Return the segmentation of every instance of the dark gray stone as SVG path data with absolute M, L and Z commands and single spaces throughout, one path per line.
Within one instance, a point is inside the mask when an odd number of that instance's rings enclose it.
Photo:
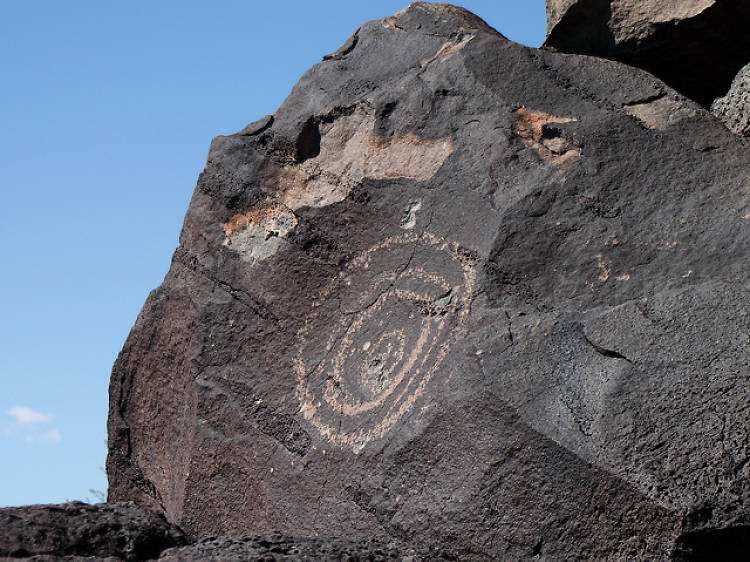
M 298 562 L 339 560 L 354 562 L 362 561 L 375 562 L 397 561 L 402 562 L 416 562 L 423 558 L 408 549 L 401 549 L 394 545 L 382 544 L 365 541 L 354 543 L 334 539 L 290 537 L 278 534 L 271 534 L 263 536 L 239 537 L 216 537 L 205 539 L 194 545 L 174 548 L 164 552 L 159 559 L 164 562 L 186 562 L 210 560 L 218 562 L 243 562 L 253 560 L 261 560 L 269 562 Z
M 365 24 L 343 50 L 307 71 L 262 133 L 216 137 L 190 205 L 173 263 L 162 285 L 150 295 L 113 369 L 110 398 L 108 469 L 111 501 L 127 499 L 163 508 L 169 518 L 195 537 L 267 533 L 389 541 L 466 560 L 571 559 L 662 560 L 701 548 L 701 538 L 742 530 L 750 502 L 748 451 L 750 319 L 750 154 L 745 143 L 704 110 L 645 72 L 614 62 L 526 48 L 508 41 L 473 15 L 451 6 L 418 2 L 393 17 Z
M 238 134 L 244 136 L 254 136 L 260 134 L 271 126 L 273 122 L 273 116 L 268 115 L 248 125 Z
M 78 560 L 85 559 L 146 560 L 157 558 L 162 551 L 168 548 L 185 544 L 185 537 L 179 529 L 167 522 L 163 515 L 129 503 L 105 504 L 90 505 L 77 502 L 55 505 L 35 505 L 0 509 L 0 557 L 32 559 L 41 562 L 47 560 Z

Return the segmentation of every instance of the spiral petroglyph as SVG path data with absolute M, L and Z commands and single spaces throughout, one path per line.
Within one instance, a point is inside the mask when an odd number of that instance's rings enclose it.
M 301 413 L 325 439 L 359 452 L 371 441 L 382 437 L 416 406 L 425 389 L 447 353 L 450 343 L 467 323 L 475 277 L 473 259 L 454 244 L 427 233 L 413 233 L 385 240 L 359 255 L 322 291 L 298 336 L 298 351 L 295 362 Z

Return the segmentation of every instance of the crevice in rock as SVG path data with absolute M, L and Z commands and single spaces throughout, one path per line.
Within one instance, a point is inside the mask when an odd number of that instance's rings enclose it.
M 632 361 L 619 352 L 605 348 L 595 343 L 582 331 L 583 339 L 598 353 L 603 356 L 608 358 L 624 360 L 631 364 L 632 364 Z
M 626 108 L 638 105 L 646 104 L 654 102 L 659 100 L 665 97 L 667 93 L 661 92 L 648 97 L 635 100 L 632 100 L 622 106 Z
M 194 256 L 185 247 L 179 247 L 175 252 L 173 258 L 173 262 L 178 263 L 194 274 L 199 275 L 212 282 L 219 288 L 247 307 L 255 314 L 263 319 L 272 321 L 276 324 L 280 323 L 279 319 L 269 308 L 266 304 L 261 302 L 245 291 L 234 287 L 228 283 L 215 277 L 204 267 L 200 263 L 198 259 Z
M 724 560 L 744 560 L 750 550 L 750 525 L 740 525 L 735 527 L 719 529 L 706 529 L 684 533 L 677 538 L 672 555 L 672 562 L 712 562 Z
M 303 126 L 299 134 L 295 143 L 295 162 L 301 163 L 308 159 L 317 157 L 320 153 L 321 134 L 319 128 L 317 119 L 314 117 L 310 117 Z

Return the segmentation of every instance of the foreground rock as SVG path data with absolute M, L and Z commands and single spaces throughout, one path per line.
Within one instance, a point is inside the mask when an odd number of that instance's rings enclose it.
M 0 557 L 21 558 L 36 556 L 38 560 L 71 559 L 83 557 L 110 558 L 120 560 L 146 560 L 157 558 L 163 550 L 185 544 L 185 538 L 180 530 L 168 523 L 161 514 L 127 503 L 90 505 L 76 502 L 56 505 L 38 505 L 0 509 Z
M 296 562 L 341 560 L 354 562 L 358 561 L 379 562 L 393 561 L 406 562 L 416 562 L 423 559 L 412 551 L 401 549 L 393 545 L 379 544 L 368 541 L 354 543 L 331 539 L 290 537 L 277 534 L 263 536 L 243 537 L 217 537 L 206 539 L 194 545 L 170 549 L 162 554 L 160 560 L 164 562 L 198 562 L 206 560 L 213 560 L 219 562 L 243 562 L 251 560 L 261 560 L 271 562 Z
M 110 391 L 109 498 L 156 506 L 194 537 L 266 533 L 396 541 L 416 549 L 467 560 L 526 559 L 665 560 L 707 551 L 719 535 L 732 552 L 745 547 L 750 489 L 748 460 L 750 316 L 750 155 L 744 142 L 696 104 L 680 96 L 647 73 L 610 61 L 534 50 L 511 43 L 469 13 L 446 5 L 417 3 L 393 17 L 365 24 L 345 46 L 305 74 L 278 112 L 233 135 L 215 139 L 186 217 L 178 248 L 165 281 L 148 299 L 114 367 Z
M 649 71 L 685 95 L 708 107 L 714 99 L 725 94 L 739 69 L 750 61 L 750 2 L 741 0 L 547 0 L 548 32 L 544 47 L 564 52 L 600 56 L 624 62 Z
M 352 542 L 327 538 L 310 538 L 285 536 L 277 533 L 260 536 L 232 537 L 213 537 L 190 545 L 181 531 L 167 522 L 162 515 L 136 506 L 131 503 L 89 505 L 77 502 L 64 504 L 28 506 L 0 509 L 0 560 L 32 560 L 36 562 L 131 561 L 158 560 L 178 562 L 213 560 L 219 562 L 241 562 L 253 560 L 295 562 L 342 560 L 380 562 L 390 561 L 415 562 L 425 559 L 414 551 L 395 544 L 380 543 L 367 540 Z
M 731 130 L 744 137 L 750 138 L 750 63 L 740 71 L 735 79 L 729 92 L 726 96 L 718 99 L 713 103 L 712 108 L 713 113 L 723 120 Z

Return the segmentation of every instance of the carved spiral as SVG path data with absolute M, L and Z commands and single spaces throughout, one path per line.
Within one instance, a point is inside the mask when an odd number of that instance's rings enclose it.
M 324 438 L 358 452 L 374 439 L 381 438 L 417 405 L 427 386 L 449 349 L 450 342 L 467 322 L 475 276 L 472 260 L 452 244 L 430 234 L 406 234 L 385 240 L 359 255 L 322 291 L 298 336 L 298 352 L 294 362 L 301 413 Z

